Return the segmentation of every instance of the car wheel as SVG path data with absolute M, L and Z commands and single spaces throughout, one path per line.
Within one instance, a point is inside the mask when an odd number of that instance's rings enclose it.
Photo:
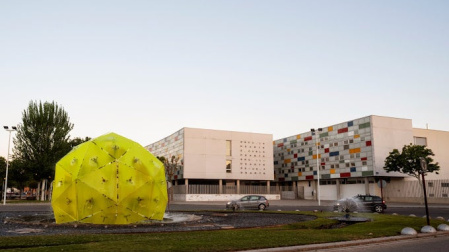
M 232 206 L 232 208 L 234 212 L 239 209 L 239 206 L 236 204 Z
M 382 213 L 384 210 L 382 206 L 380 205 L 376 205 L 375 204 L 374 211 L 378 213 Z
M 263 211 L 264 209 L 265 211 L 266 206 L 264 204 L 260 204 L 258 207 L 258 209 Z

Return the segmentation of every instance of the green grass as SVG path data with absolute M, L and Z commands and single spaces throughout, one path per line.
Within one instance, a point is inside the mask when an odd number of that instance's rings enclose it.
M 325 213 L 299 212 L 301 214 L 310 214 L 318 217 L 314 220 L 275 227 L 206 231 L 175 232 L 165 233 L 125 234 L 104 234 L 33 236 L 19 237 L 0 237 L 0 249 L 27 251 L 76 251 L 80 250 L 99 251 L 211 251 L 228 251 L 311 244 L 362 239 L 398 235 L 403 227 L 411 227 L 418 230 L 427 223 L 425 218 L 374 214 L 367 213 L 363 214 L 353 214 L 353 216 L 371 218 L 372 222 L 359 223 L 341 228 L 329 229 L 330 226 L 338 222 L 327 218 L 336 215 L 335 213 Z M 435 227 L 444 221 L 432 220 L 431 224 Z M 296 212 L 288 212 L 292 214 L 299 214 Z

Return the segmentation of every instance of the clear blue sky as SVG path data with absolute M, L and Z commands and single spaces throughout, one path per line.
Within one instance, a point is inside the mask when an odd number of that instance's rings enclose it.
M 0 1 L 0 126 L 21 123 L 22 114 L 30 101 L 55 101 L 66 110 L 75 126 L 71 137 L 95 137 L 113 131 L 146 146 L 184 127 L 193 127 L 263 133 L 270 133 L 277 139 L 307 131 L 312 127 L 322 127 L 372 114 L 412 119 L 415 127 L 449 130 L 449 35 L 449 0 L 307 1 L 148 1 L 5 1 Z M 2 130 L 0 134 L 0 156 L 6 156 L 8 133 Z

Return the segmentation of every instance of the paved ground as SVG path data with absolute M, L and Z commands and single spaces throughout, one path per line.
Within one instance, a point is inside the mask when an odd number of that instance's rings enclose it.
M 419 234 L 416 236 L 399 236 L 344 242 L 322 244 L 258 250 L 267 252 L 276 251 L 341 251 L 345 250 L 369 252 L 408 251 L 408 252 L 429 250 L 433 252 L 444 251 L 448 251 L 449 245 L 449 232 L 440 232 L 433 234 Z M 320 207 L 316 201 L 300 200 L 279 200 L 270 202 L 270 210 L 294 211 L 295 210 L 307 211 L 314 210 L 331 210 L 334 201 L 321 201 Z M 48 213 L 52 211 L 50 203 L 37 203 L 35 204 L 14 204 L 0 205 L 0 216 L 5 216 L 11 213 L 22 214 L 30 214 L 30 212 L 35 212 Z M 171 202 L 170 207 L 171 211 L 202 210 L 223 210 L 225 206 L 226 202 Z M 424 212 L 424 206 L 420 204 L 388 203 L 388 214 L 401 210 L 406 214 L 413 212 Z M 449 221 L 449 205 L 443 204 L 430 204 L 431 213 L 437 213 L 446 216 L 445 219 Z M 207 225 L 213 226 L 214 221 L 218 223 L 214 228 L 227 228 L 230 226 L 212 218 L 215 217 L 208 217 L 210 222 Z M 4 235 L 10 236 L 11 235 L 4 223 L 0 226 Z M 108 227 L 103 227 L 101 233 L 106 232 L 114 232 Z M 138 228 L 130 225 L 129 232 L 136 232 Z M 150 231 L 143 228 L 141 232 Z M 237 218 L 235 223 L 241 222 Z M 215 216 L 217 219 L 221 216 Z M 242 218 L 245 219 L 253 219 L 251 218 Z M 41 229 L 41 226 L 36 229 Z

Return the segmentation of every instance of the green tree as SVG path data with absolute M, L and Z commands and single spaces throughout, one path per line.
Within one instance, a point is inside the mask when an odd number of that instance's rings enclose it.
M 21 196 L 24 189 L 28 184 L 32 176 L 32 174 L 27 170 L 25 165 L 23 161 L 18 159 L 15 159 L 10 162 L 9 170 L 8 185 L 11 180 L 11 184 L 20 190 L 20 194 Z
M 0 176 L 1 180 L 0 178 L 1 184 L 0 186 L 1 190 L 0 190 L 2 193 L 2 200 L 3 198 L 3 187 L 4 181 L 6 174 L 6 160 L 5 158 L 0 156 Z
M 89 137 L 85 137 L 84 139 L 77 137 L 72 139 L 69 142 L 70 147 L 72 148 L 77 146 L 81 144 L 90 140 L 92 139 Z
M 6 159 L 4 157 L 0 156 L 0 177 L 4 177 L 5 174 L 6 176 Z
M 414 145 L 410 144 L 403 147 L 401 152 L 397 149 L 393 149 L 393 150 L 386 159 L 384 169 L 388 172 L 398 172 L 412 176 L 419 180 L 421 172 L 428 173 L 435 172 L 437 175 L 440 168 L 438 163 L 433 163 L 433 158 L 434 154 L 431 149 L 430 149 L 425 146 L 418 145 Z M 427 171 L 422 171 L 420 158 L 424 158 L 427 163 Z
M 69 138 L 69 133 L 73 128 L 73 124 L 70 123 L 68 115 L 64 109 L 54 102 L 35 102 L 31 101 L 27 109 L 23 111 L 22 118 L 22 123 L 18 125 L 17 133 L 14 139 L 14 157 L 22 161 L 24 166 L 33 176 L 37 181 L 42 180 L 54 178 L 54 171 L 56 162 L 70 151 L 71 148 Z

